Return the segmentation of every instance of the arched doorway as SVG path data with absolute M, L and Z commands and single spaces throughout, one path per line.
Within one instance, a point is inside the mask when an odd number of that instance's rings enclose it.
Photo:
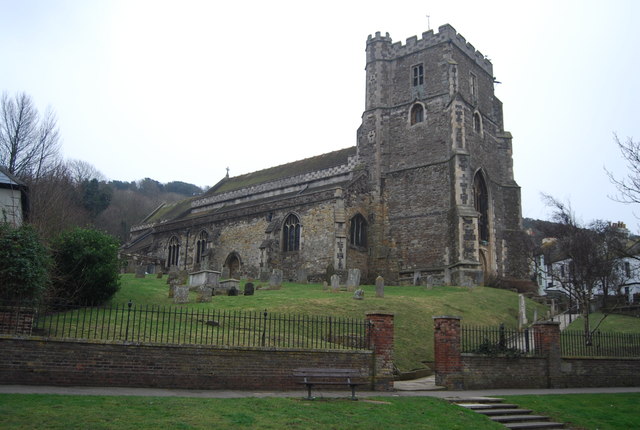
M 224 267 L 228 269 L 229 273 L 229 278 L 239 279 L 240 275 L 241 262 L 239 257 L 237 253 L 233 252 L 227 258 L 225 262 Z

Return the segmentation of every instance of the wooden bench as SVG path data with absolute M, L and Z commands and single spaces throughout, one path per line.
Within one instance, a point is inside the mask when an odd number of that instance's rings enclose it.
M 351 399 L 356 401 L 355 390 L 356 386 L 361 385 L 365 385 L 366 383 L 359 372 L 352 369 L 330 368 L 299 368 L 294 370 L 293 376 L 302 379 L 297 383 L 306 385 L 308 392 L 307 400 L 312 400 L 311 391 L 312 387 L 316 385 L 335 385 L 333 386 L 348 385 L 351 389 Z

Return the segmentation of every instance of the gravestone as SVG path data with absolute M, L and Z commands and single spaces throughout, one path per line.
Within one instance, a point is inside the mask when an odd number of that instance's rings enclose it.
M 249 282 L 245 284 L 244 291 L 244 295 L 247 296 L 254 295 L 254 284 L 251 282 Z
M 174 303 L 177 304 L 184 304 L 189 303 L 189 287 L 185 285 L 180 285 L 175 287 L 174 292 Z
M 163 277 L 163 272 L 159 271 L 160 272 L 157 272 L 156 278 L 158 279 L 162 279 Z
M 354 293 L 353 299 L 358 300 L 363 300 L 364 298 L 364 291 L 362 288 L 358 288 Z
M 308 283 L 308 277 L 306 269 L 302 268 L 299 268 L 296 272 L 297 283 L 306 284 Z
M 269 280 L 269 288 L 272 289 L 280 289 L 280 288 L 282 284 L 283 277 L 283 273 L 281 269 L 273 269 L 272 273 Z
M 519 310 L 518 317 L 519 315 L 518 322 L 519 328 L 521 328 L 527 324 L 528 323 L 526 313 L 526 305 L 525 298 L 523 294 L 519 294 Z
M 360 269 L 355 268 L 357 269 L 348 269 L 347 290 L 350 291 L 355 291 L 360 285 Z
M 241 281 L 234 279 L 229 279 L 221 281 L 220 280 L 219 287 L 214 290 L 215 295 L 229 295 L 229 291 L 233 288 L 237 291 L 239 291 L 239 282 Z
M 168 289 L 168 298 L 174 298 L 175 294 L 175 290 L 176 284 L 172 283 L 170 283 Z
M 323 291 L 328 291 L 329 287 L 327 281 L 323 281 Z
M 145 278 L 146 272 L 146 267 L 144 266 L 136 266 L 135 274 L 135 278 Z
M 213 289 L 210 285 L 203 285 L 198 287 L 196 301 L 199 303 L 211 302 Z
M 238 296 L 239 294 L 239 290 L 234 286 L 233 286 L 229 289 L 228 294 L 228 296 Z
M 428 275 L 427 278 L 426 285 L 428 289 L 432 289 L 435 284 L 435 277 L 432 275 Z
M 414 286 L 418 286 L 421 285 L 421 272 L 417 271 L 414 272 L 413 280 L 413 284 Z
M 340 279 L 339 275 L 335 274 L 334 273 L 331 277 L 331 286 L 332 292 L 338 292 L 340 288 Z
M 375 284 L 376 288 L 376 297 L 383 298 L 384 296 L 384 280 L 381 275 L 376 278 Z

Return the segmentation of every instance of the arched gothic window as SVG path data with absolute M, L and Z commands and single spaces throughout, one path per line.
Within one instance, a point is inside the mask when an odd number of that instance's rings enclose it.
M 367 224 L 365 218 L 361 214 L 357 214 L 351 218 L 350 229 L 350 244 L 354 246 L 361 247 L 366 247 L 367 243 Z
M 298 251 L 300 247 L 301 226 L 298 217 L 294 214 L 290 214 L 286 219 L 283 225 L 283 246 L 282 248 L 284 252 Z
M 167 266 L 169 267 L 173 266 L 177 266 L 179 262 L 180 248 L 180 244 L 178 239 L 175 235 L 170 240 L 168 245 L 167 252 Z
M 489 241 L 489 203 L 487 186 L 481 171 L 475 174 L 473 190 L 474 192 L 474 206 L 478 214 L 478 219 L 479 241 Z
M 473 128 L 476 133 L 481 134 L 482 132 L 482 120 L 480 114 L 476 111 L 473 115 Z
M 424 121 L 424 108 L 421 103 L 417 103 L 412 106 L 410 113 L 410 121 L 411 125 L 413 125 Z
M 203 229 L 199 234 L 196 241 L 196 263 L 201 263 L 204 258 L 207 247 L 208 237 L 208 233 Z

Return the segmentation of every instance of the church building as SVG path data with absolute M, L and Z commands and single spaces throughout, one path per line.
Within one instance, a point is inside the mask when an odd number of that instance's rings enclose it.
M 355 146 L 236 177 L 225 177 L 203 195 L 158 208 L 131 231 L 131 238 L 122 251 L 155 261 L 165 272 L 173 267 L 184 270 L 212 269 L 236 278 L 267 278 L 274 268 L 283 270 L 285 280 L 324 280 L 328 272 L 345 273 L 347 269 L 359 268 L 364 280 L 370 282 L 381 274 L 386 284 L 479 285 L 491 277 L 525 278 L 527 266 L 521 222 L 520 188 L 514 180 L 511 134 L 503 129 L 502 103 L 494 96 L 493 64 L 449 25 L 443 25 L 436 34 L 431 30 L 395 44 L 388 34 L 369 36 L 366 45 L 366 102 Z

